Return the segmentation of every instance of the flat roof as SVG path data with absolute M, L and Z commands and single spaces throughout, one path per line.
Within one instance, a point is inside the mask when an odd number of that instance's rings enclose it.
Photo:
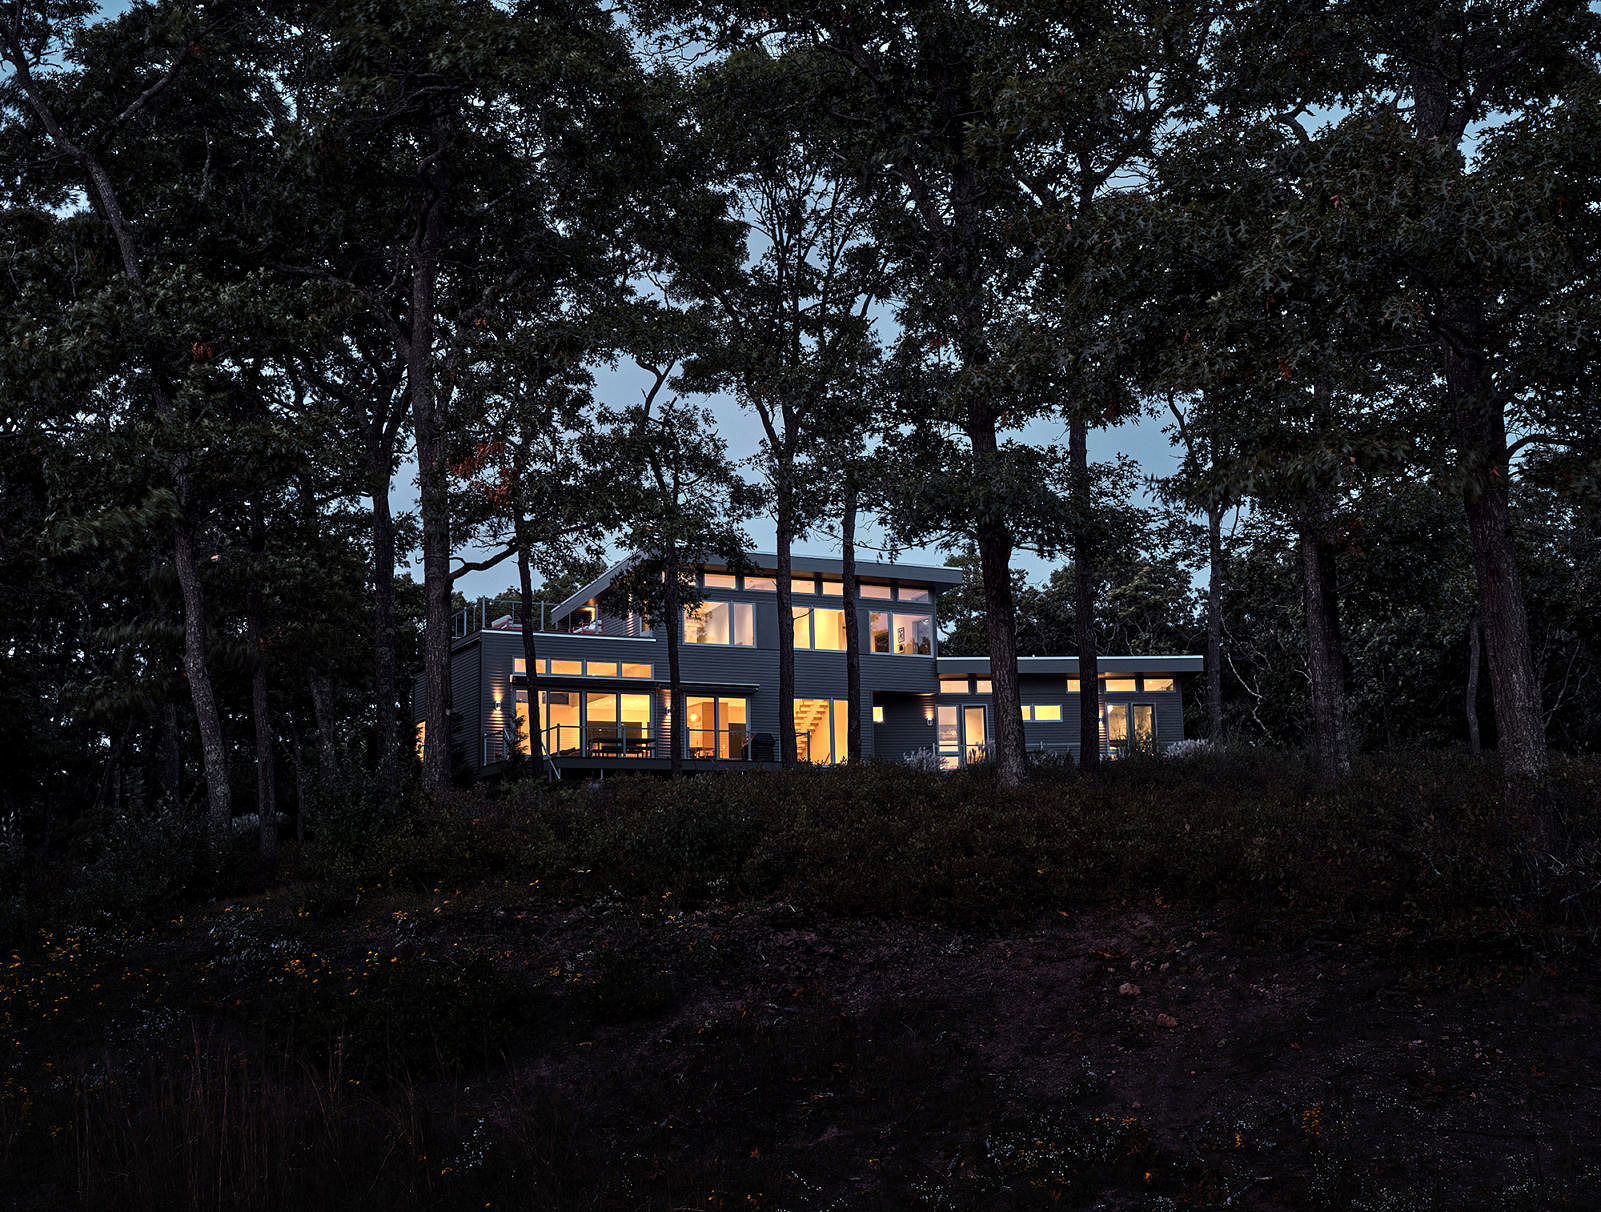
M 857 578 L 910 581 L 942 588 L 956 587 L 966 579 L 961 569 L 947 567 L 857 560 Z M 548 616 L 551 622 L 559 621 L 606 590 L 621 573 L 633 566 L 638 557 L 630 556 L 614 565 L 555 607 Z M 794 554 L 791 558 L 792 571 L 843 575 L 843 559 Z M 747 552 L 744 559 L 766 572 L 776 571 L 777 555 L 771 552 Z M 695 566 L 725 566 L 720 559 L 703 558 Z
M 1122 672 L 1185 673 L 1202 672 L 1205 659 L 1199 655 L 1175 655 L 1101 656 L 1097 659 L 1097 672 L 1117 673 Z M 1079 659 L 1075 656 L 1028 656 L 1018 658 L 1019 675 L 1076 675 L 1079 671 Z M 984 674 L 990 671 L 989 657 L 938 657 L 936 663 L 938 673 Z

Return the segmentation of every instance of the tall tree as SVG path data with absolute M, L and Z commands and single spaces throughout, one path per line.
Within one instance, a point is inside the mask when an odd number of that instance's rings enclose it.
M 120 294 L 128 313 L 117 324 L 126 362 L 118 371 L 141 398 L 144 423 L 164 435 L 166 489 L 173 503 L 168 525 L 171 559 L 181 592 L 184 626 L 184 670 L 200 735 L 208 799 L 208 835 L 214 850 L 225 844 L 232 812 L 226 745 L 208 657 L 208 614 L 196 543 L 207 505 L 196 443 L 212 377 L 227 373 L 229 350 L 218 360 L 214 336 L 220 315 L 205 310 L 220 299 L 221 284 L 204 276 L 218 266 L 209 249 L 193 250 L 193 214 L 214 193 L 238 186 L 240 166 L 260 154 L 279 115 L 273 89 L 264 85 L 265 60 L 252 58 L 255 10 L 222 4 L 194 9 L 143 5 L 100 27 L 82 24 L 92 6 L 69 0 L 13 6 L 0 21 L 0 57 L 11 70 L 2 98 L 10 116 L 29 123 L 62 164 L 70 165 L 99 224 L 118 279 L 103 278 L 72 304 L 101 310 Z M 104 331 L 104 320 L 87 324 L 90 331 Z
M 1318 188 L 1283 217 L 1273 279 L 1316 278 L 1333 315 L 1373 308 L 1375 279 L 1390 283 L 1386 311 L 1396 330 L 1384 345 L 1415 342 L 1429 346 L 1443 387 L 1438 414 L 1452 440 L 1456 480 L 1470 532 L 1504 777 L 1516 803 L 1543 786 L 1547 768 L 1546 743 L 1511 520 L 1508 403 L 1520 394 L 1502 350 L 1519 317 L 1536 307 L 1565 307 L 1571 278 L 1560 239 L 1549 239 L 1562 225 L 1539 175 L 1501 176 L 1491 161 L 1472 155 L 1478 130 L 1492 115 L 1559 123 L 1578 83 L 1596 76 L 1601 19 L 1583 0 L 1560 3 L 1357 3 L 1265 4 L 1243 10 L 1232 22 L 1236 53 L 1257 65 L 1233 81 L 1232 96 L 1291 121 L 1319 106 L 1344 105 L 1350 114 L 1304 143 L 1317 160 Z M 1551 822 L 1539 807 L 1521 825 L 1535 846 L 1546 842 Z
M 821 129 L 830 121 L 825 102 L 816 93 L 819 51 L 807 48 L 775 59 L 759 44 L 739 51 L 699 73 L 694 86 L 700 134 L 718 149 L 735 216 L 746 228 L 747 265 L 732 275 L 724 262 L 702 258 L 679 267 L 677 288 L 694 292 L 717 318 L 718 341 L 700 350 L 686 368 L 685 383 L 703 390 L 727 387 L 761 422 L 762 442 L 756 465 L 769 486 L 775 520 L 779 635 L 779 745 L 784 766 L 797 762 L 791 545 L 832 508 L 838 470 L 823 453 L 837 432 L 861 428 L 865 377 L 877 354 L 870 308 L 887 287 L 882 256 L 871 238 L 871 192 L 841 166 Z
M 710 414 L 687 404 L 671 388 L 676 359 L 639 363 L 651 379 L 637 406 L 611 412 L 612 429 L 595 455 L 596 463 L 618 469 L 612 483 L 624 507 L 619 540 L 633 555 L 631 566 L 613 583 L 616 612 L 641 614 L 651 627 L 664 629 L 669 663 L 669 726 L 666 733 L 671 777 L 681 778 L 687 732 L 680 654 L 686 614 L 701 603 L 701 591 L 695 576 L 696 565 L 715 555 L 733 567 L 740 566 L 749 542 L 740 526 L 757 504 L 755 493 L 736 476 Z

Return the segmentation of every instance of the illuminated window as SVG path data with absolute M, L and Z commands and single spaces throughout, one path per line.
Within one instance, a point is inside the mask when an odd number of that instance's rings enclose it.
M 753 607 L 752 603 L 706 602 L 699 607 L 687 609 L 684 613 L 684 639 L 686 643 L 754 646 Z
M 1025 704 L 1022 708 L 1023 720 L 1037 722 L 1061 722 L 1061 705 L 1033 704 Z
M 648 663 L 622 663 L 621 668 L 621 676 L 625 678 L 651 678 L 653 674 L 653 666 Z
M 715 758 L 725 760 L 740 760 L 748 757 L 748 713 L 747 700 L 740 698 L 687 697 L 685 701 L 686 718 L 685 743 L 687 756 L 694 758 Z
M 424 755 L 426 732 L 426 723 L 420 720 L 416 725 L 416 755 L 419 762 L 424 759 Z
M 817 764 L 841 763 L 847 760 L 848 699 L 795 699 L 796 759 Z
M 872 715 L 873 722 L 876 724 L 882 724 L 884 721 L 884 709 L 882 705 L 874 705 Z
M 1143 682 L 1143 691 L 1148 692 L 1172 692 L 1175 688 L 1174 678 L 1169 677 L 1161 678 L 1144 677 Z
M 1080 679 L 1076 678 L 1068 678 L 1066 681 L 1066 692 L 1070 694 L 1076 694 L 1080 693 Z
M 940 692 L 946 694 L 964 694 L 968 693 L 969 679 L 965 676 L 940 675 L 939 680 Z
M 846 646 L 844 610 L 828 608 L 792 607 L 792 614 L 794 647 L 798 650 L 809 649 L 844 651 Z
M 932 620 L 929 616 L 897 613 L 892 615 L 874 612 L 869 616 L 874 652 L 893 652 L 901 654 L 932 655 Z
M 858 597 L 865 599 L 880 599 L 887 600 L 892 598 L 893 590 L 891 586 L 885 585 L 858 583 Z
M 706 588 L 731 589 L 737 588 L 737 578 L 733 574 L 705 572 L 703 576 L 703 583 Z
M 811 596 L 816 594 L 815 579 L 809 575 L 804 576 L 796 575 L 792 577 L 791 594 L 802 594 Z
M 985 695 L 992 694 L 992 680 L 980 678 L 975 680 L 974 694 Z
M 582 672 L 582 662 L 575 660 L 553 660 L 550 666 L 550 671 L 553 676 L 580 676 Z
M 618 673 L 618 666 L 616 662 L 606 662 L 588 661 L 586 668 L 587 676 L 598 677 L 616 677 Z
M 514 659 L 514 668 L 513 672 L 516 674 L 526 674 L 526 669 L 525 658 L 518 657 Z M 538 673 L 542 675 L 549 673 L 549 661 L 544 659 L 539 659 L 536 663 Z
M 898 595 L 900 601 L 907 602 L 928 603 L 932 601 L 931 592 L 927 589 L 902 586 Z
M 813 627 L 813 647 L 820 650 L 844 651 L 846 647 L 845 624 L 845 613 L 842 609 L 819 608 L 812 611 Z
M 746 591 L 753 592 L 776 592 L 776 579 L 768 576 L 746 576 L 744 580 L 744 587 Z
M 820 595 L 825 596 L 831 596 L 838 597 L 843 595 L 843 578 L 824 576 L 819 578 L 820 582 Z
M 1136 693 L 1139 685 L 1136 678 L 1126 678 L 1106 677 L 1103 688 L 1107 693 Z
M 1148 704 L 1113 704 L 1106 708 L 1106 730 L 1109 750 L 1117 756 L 1125 756 L 1131 752 L 1154 753 L 1156 737 L 1153 705 Z

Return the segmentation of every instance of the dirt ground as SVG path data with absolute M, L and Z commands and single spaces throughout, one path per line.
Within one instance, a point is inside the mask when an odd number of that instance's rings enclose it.
M 627 906 L 521 915 L 497 909 L 481 923 L 483 940 L 542 989 L 547 1027 L 515 1048 L 517 1085 L 551 1092 L 552 1152 L 566 1155 L 586 1202 L 601 1206 L 830 1208 L 993 1207 L 1477 1208 L 1601 1207 L 1601 1049 L 1594 968 L 1512 972 L 1407 946 L 1407 939 L 1316 941 L 1269 947 L 1183 910 L 1152 906 L 1048 915 L 1021 932 L 979 935 L 923 924 L 831 920 L 782 905 L 664 915 L 637 927 Z

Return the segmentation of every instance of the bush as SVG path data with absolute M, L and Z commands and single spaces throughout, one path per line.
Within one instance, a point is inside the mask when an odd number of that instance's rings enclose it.
M 200 823 L 183 817 L 166 802 L 147 814 L 124 811 L 111 816 L 100 829 L 87 825 L 83 835 L 93 851 L 76 869 L 63 897 L 62 910 L 73 920 L 121 925 L 174 909 L 197 890 L 208 869 Z

